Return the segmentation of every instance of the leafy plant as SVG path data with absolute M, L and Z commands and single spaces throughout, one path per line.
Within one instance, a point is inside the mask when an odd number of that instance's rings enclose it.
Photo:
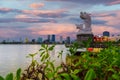
M 0 78 L 0 80 L 20 80 L 21 74 L 21 68 L 19 68 L 16 73 L 16 76 L 13 76 L 13 73 L 11 73 L 7 74 L 5 78 L 4 79 L 1 75 Z
M 16 76 L 13 75 L 13 73 L 9 73 L 5 78 L 5 79 L 1 76 L 0 75 L 0 80 L 36 80 L 119 80 L 120 78 L 120 46 L 117 46 L 111 43 L 112 42 L 103 43 L 108 47 L 103 49 L 102 48 L 101 52 L 97 53 L 89 52 L 87 51 L 82 53 L 78 56 L 76 56 L 77 49 L 79 48 L 79 45 L 76 41 L 69 49 L 70 55 L 67 55 L 66 58 L 66 63 L 65 63 L 62 61 L 63 57 L 62 58 L 63 51 L 59 52 L 58 58 L 62 59 L 61 60 L 61 64 L 57 66 L 54 65 L 55 60 L 51 60 L 50 53 L 50 51 L 54 50 L 55 45 L 48 45 L 42 44 L 40 49 L 37 53 L 31 54 L 28 55 L 29 58 L 31 58 L 31 63 L 29 66 L 21 76 L 21 69 L 18 69 L 16 73 Z M 89 47 L 90 45 L 90 41 L 89 41 L 85 43 L 86 47 Z M 35 56 L 39 56 L 39 58 L 41 62 L 39 63 L 35 58 Z

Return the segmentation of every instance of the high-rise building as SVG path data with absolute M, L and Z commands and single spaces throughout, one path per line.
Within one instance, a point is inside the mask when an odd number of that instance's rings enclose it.
M 66 43 L 70 44 L 71 43 L 69 35 L 66 39 Z
M 37 40 L 38 43 L 42 43 L 42 37 L 39 37 Z
M 105 36 L 109 37 L 110 36 L 110 32 L 106 31 L 104 31 L 103 34 L 103 36 Z
M 50 42 L 50 35 L 48 35 L 47 41 Z
M 63 43 L 63 38 L 64 37 L 60 36 L 60 43 Z
M 28 44 L 29 40 L 26 36 L 25 41 L 26 44 L 27 42 Z
M 34 43 L 37 41 L 34 39 L 33 38 L 31 42 Z
M 53 33 L 51 40 L 52 43 L 56 42 L 55 41 L 55 35 Z

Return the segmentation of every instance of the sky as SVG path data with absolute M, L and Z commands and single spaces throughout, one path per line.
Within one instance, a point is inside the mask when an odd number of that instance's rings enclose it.
M 25 39 L 26 37 L 30 39 L 41 37 L 41 36 L 44 37 L 49 34 L 54 34 L 57 36 L 63 36 L 64 38 L 68 36 L 69 36 L 73 39 L 76 39 L 76 35 L 78 30 L 76 29 L 76 25 L 74 24 L 79 24 L 83 23 L 79 16 L 80 16 L 80 12 L 86 12 L 91 14 L 92 22 L 92 26 L 91 24 L 93 34 L 95 35 L 102 34 L 103 31 L 108 31 L 112 34 L 120 34 L 120 0 L 0 0 L 0 40 L 8 39 L 13 40 Z

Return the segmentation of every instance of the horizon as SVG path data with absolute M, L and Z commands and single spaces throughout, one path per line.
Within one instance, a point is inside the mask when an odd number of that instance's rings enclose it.
M 97 1 L 95 0 L 91 1 L 87 0 L 45 0 L 8 0 L 10 1 L 5 0 L 1 0 L 0 5 L 0 40 L 8 39 L 13 40 L 18 40 L 21 38 L 25 39 L 26 37 L 32 39 L 37 39 L 37 38 L 42 36 L 43 38 L 45 35 L 54 34 L 59 36 L 63 36 L 63 38 L 65 38 L 69 35 L 72 39 L 76 39 L 77 30 L 75 24 L 80 24 L 83 22 L 80 18 L 80 13 L 81 11 L 86 12 L 91 14 L 92 22 L 92 31 L 94 35 L 102 34 L 103 31 L 109 31 L 111 35 L 112 34 L 120 34 L 120 29 L 119 25 L 120 21 L 120 14 L 119 16 L 120 10 L 120 1 L 118 0 L 108 0 L 110 1 L 104 0 Z

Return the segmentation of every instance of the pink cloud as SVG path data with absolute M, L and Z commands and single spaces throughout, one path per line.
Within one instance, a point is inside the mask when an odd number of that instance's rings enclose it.
M 0 10 L 6 11 L 10 11 L 12 9 L 8 8 L 0 8 Z
M 15 16 L 15 18 L 31 18 L 33 17 L 26 15 L 23 14 Z
M 4 13 L 12 11 L 12 9 L 8 8 L 0 8 L 0 12 L 3 12 Z
M 94 27 L 92 28 L 94 33 L 97 34 L 102 34 L 103 31 L 110 31 L 108 32 L 115 34 L 113 33 L 119 34 L 120 32 L 120 26 L 119 28 L 120 22 L 120 14 L 119 16 L 120 12 L 119 10 L 115 10 L 117 11 L 110 11 L 106 12 L 98 13 L 92 16 L 95 16 L 95 19 L 98 20 L 102 21 L 106 21 L 106 23 L 104 24 L 97 25 L 97 24 L 92 26 Z
M 42 3 L 34 3 L 30 4 L 30 7 L 34 9 L 37 9 L 42 7 L 46 4 Z
M 107 4 L 110 5 L 120 4 L 120 0 L 116 0 L 114 1 Z
M 12 29 L 0 29 L 0 37 L 5 38 L 12 38 L 17 36 L 18 33 L 19 35 L 19 32 Z
M 40 24 L 34 25 L 27 29 L 29 30 L 33 33 L 31 34 L 38 35 L 46 35 L 50 34 L 63 35 L 67 35 L 67 33 L 76 32 L 76 26 L 73 24 L 69 24 L 65 23 L 67 24 L 53 23 L 48 23 L 44 24 Z M 33 26 L 34 26 L 34 27 L 33 28 Z
M 32 15 L 41 16 L 39 15 L 43 16 L 47 16 L 45 17 L 50 16 L 55 16 L 62 17 L 59 15 L 65 12 L 67 12 L 67 10 L 65 9 L 58 9 L 56 10 L 22 10 L 23 13 Z
M 111 27 L 118 26 L 120 22 L 119 18 L 120 20 L 120 14 L 119 16 L 120 12 L 120 11 L 116 11 L 118 10 L 114 11 L 110 11 L 97 14 L 95 19 L 100 20 L 106 21 L 106 25 L 108 25 L 113 26 Z
M 96 34 L 101 34 L 105 31 L 109 31 L 111 33 L 120 33 L 120 30 L 117 29 L 113 27 L 105 26 L 97 25 L 93 25 L 92 28 L 93 33 Z

